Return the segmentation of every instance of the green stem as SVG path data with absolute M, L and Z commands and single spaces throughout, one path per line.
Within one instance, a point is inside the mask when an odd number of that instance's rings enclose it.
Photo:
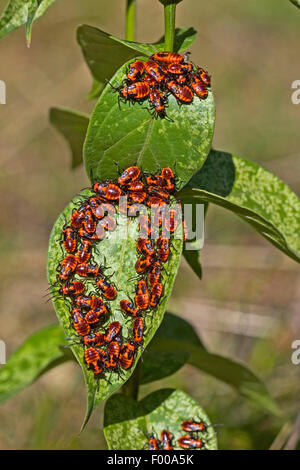
M 135 40 L 136 20 L 136 0 L 127 0 L 126 13 L 126 34 L 125 36 L 126 40 L 130 41 L 134 41 Z
M 165 51 L 172 52 L 174 47 L 175 25 L 176 7 L 176 6 L 175 2 L 174 4 L 165 5 L 164 7 L 165 29 Z
M 138 399 L 139 385 L 140 378 L 141 364 L 141 360 L 139 360 L 133 373 L 129 380 L 123 385 L 122 390 L 124 394 L 132 398 L 132 399 L 136 400 Z

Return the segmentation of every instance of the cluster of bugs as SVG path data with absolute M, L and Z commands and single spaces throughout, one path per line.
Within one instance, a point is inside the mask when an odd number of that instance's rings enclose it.
M 134 300 L 121 299 L 120 309 L 127 319 L 132 318 L 131 333 L 125 342 L 122 333 L 122 324 L 118 321 L 108 321 L 111 314 L 109 303 L 117 298 L 117 288 L 104 273 L 108 266 L 93 264 L 93 247 L 106 237 L 107 232 L 115 230 L 117 225 L 116 210 L 117 204 L 121 214 L 126 212 L 129 217 L 138 216 L 137 204 L 144 204 L 147 208 L 167 206 L 171 196 L 176 190 L 175 176 L 171 168 L 163 168 L 159 175 L 144 175 L 136 165 L 121 171 L 118 180 L 95 182 L 91 188 L 93 195 L 84 199 L 78 207 L 73 210 L 70 220 L 65 223 L 61 240 L 64 251 L 64 256 L 57 269 L 59 286 L 58 294 L 68 298 L 71 302 L 70 321 L 84 349 L 83 357 L 87 365 L 93 372 L 96 378 L 100 378 L 107 371 L 120 373 L 131 368 L 138 347 L 143 345 L 145 323 L 142 317 L 147 311 L 156 309 L 163 295 L 163 285 L 161 281 L 162 266 L 170 257 L 170 239 L 161 236 L 155 241 L 151 239 L 151 222 L 148 216 L 140 216 L 139 229 L 145 234 L 136 240 L 136 244 L 139 255 L 136 265 L 138 279 Z M 176 230 L 178 223 L 175 212 L 171 212 L 165 225 L 171 234 Z M 126 196 L 126 207 L 121 207 L 120 196 Z M 92 284 L 95 291 L 87 295 L 86 287 Z M 158 217 L 158 226 L 162 227 L 162 218 Z
M 193 419 L 187 419 L 181 423 L 181 429 L 188 433 L 178 438 L 177 445 L 181 448 L 190 450 L 193 449 L 205 449 L 206 441 L 202 438 L 203 434 L 207 434 L 208 426 L 202 419 L 198 421 Z M 168 430 L 162 430 L 159 438 L 153 433 L 147 436 L 148 442 L 148 450 L 174 450 L 174 437 L 172 433 Z M 201 437 L 198 435 L 201 434 Z
M 211 78 L 203 68 L 197 67 L 187 61 L 188 56 L 172 52 L 156 52 L 145 62 L 137 60 L 130 64 L 125 81 L 121 86 L 115 89 L 119 92 L 119 100 L 135 102 L 141 102 L 148 98 L 151 109 L 155 115 L 165 119 L 166 115 L 166 110 L 168 102 L 168 97 L 171 93 L 176 99 L 179 104 L 188 104 L 192 103 L 195 95 L 202 100 L 206 99 L 208 95 L 208 90 L 211 85 Z

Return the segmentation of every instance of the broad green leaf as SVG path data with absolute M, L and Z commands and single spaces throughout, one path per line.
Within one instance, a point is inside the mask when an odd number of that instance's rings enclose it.
M 51 123 L 65 138 L 70 146 L 72 154 L 72 163 L 71 167 L 75 168 L 82 163 L 82 150 L 89 122 L 89 116 L 85 114 L 69 109 L 62 108 L 51 108 L 49 114 L 49 119 Z
M 123 64 L 137 55 L 142 55 L 149 56 L 157 51 L 162 51 L 164 47 L 164 38 L 160 39 L 156 44 L 145 44 L 123 40 L 107 33 L 95 27 L 87 25 L 79 25 L 77 32 L 77 40 L 82 50 L 86 62 L 93 76 L 98 81 L 98 89 L 95 93 L 95 83 L 89 95 L 91 99 L 100 95 L 103 88 L 106 83 Z M 196 31 L 192 28 L 181 28 L 175 30 L 175 41 L 174 50 L 179 51 L 187 49 L 196 38 Z
M 296 7 L 300 8 L 300 0 L 290 0 L 290 2 L 294 4 Z
M 104 432 L 107 443 L 110 450 L 138 450 L 147 449 L 147 435 L 154 433 L 159 437 L 162 430 L 167 429 L 174 435 L 173 443 L 174 449 L 181 449 L 177 443 L 178 438 L 186 434 L 181 428 L 181 424 L 184 420 L 196 418 L 205 421 L 208 426 L 207 432 L 199 434 L 206 442 L 206 447 L 209 451 L 217 449 L 217 441 L 216 434 L 207 415 L 203 409 L 195 400 L 185 393 L 179 390 L 167 389 L 161 389 L 150 394 L 138 402 L 122 394 L 117 394 L 111 397 L 107 402 L 105 406 L 104 423 Z
M 21 26 L 26 25 L 26 35 L 27 43 L 29 46 L 31 39 L 31 35 L 32 25 L 35 20 L 42 16 L 51 5 L 54 4 L 55 0 L 10 0 L 0 19 L 0 38 Z
M 140 103 L 122 103 L 118 106 L 118 95 L 108 85 L 103 92 L 92 114 L 84 146 L 84 163 L 88 174 L 91 180 L 98 179 L 115 178 L 118 173 L 117 167 L 111 163 L 116 161 L 121 168 L 136 164 L 145 171 L 154 172 L 164 166 L 176 167 L 176 171 L 181 188 L 203 164 L 210 150 L 214 127 L 215 114 L 213 97 L 210 91 L 207 100 L 201 100 L 195 96 L 193 104 L 179 106 L 173 95 L 169 97 L 168 117 L 174 121 L 172 122 L 166 119 L 157 119 L 150 115 L 148 102 Z M 112 86 L 117 87 L 121 84 L 125 76 L 127 63 L 115 75 L 111 81 Z
M 202 274 L 201 257 L 201 253 L 200 249 L 195 249 L 193 250 L 189 249 L 185 249 L 185 246 L 183 250 L 183 255 L 185 259 L 196 275 L 201 279 L 202 279 Z M 193 242 L 189 242 L 190 245 L 194 244 L 196 248 L 197 246 L 198 241 L 197 240 Z
M 201 343 L 198 345 L 191 341 L 185 339 L 181 339 L 179 333 L 177 337 L 165 336 L 159 338 L 155 336 L 151 344 L 151 350 L 158 352 L 156 353 L 175 351 L 180 352 L 189 353 L 188 363 L 193 366 L 233 387 L 242 395 L 251 400 L 254 404 L 271 413 L 279 415 L 280 411 L 276 403 L 274 402 L 265 386 L 251 371 L 241 364 L 232 360 L 219 355 L 207 352 Z
M 122 330 L 123 338 L 131 337 L 132 320 L 124 317 L 120 311 L 120 299 L 133 298 L 135 294 L 136 278 L 135 264 L 137 259 L 136 240 L 138 232 L 138 219 L 130 218 L 127 226 L 126 217 L 117 218 L 118 227 L 114 232 L 108 232 L 107 238 L 95 244 L 93 251 L 93 264 L 104 265 L 110 268 L 104 273 L 111 276 L 109 281 L 114 283 L 118 290 L 118 295 L 115 301 L 109 303 L 111 315 L 104 324 L 103 329 L 112 319 L 120 321 L 123 326 Z M 73 344 L 72 350 L 83 370 L 87 389 L 87 412 L 84 425 L 87 421 L 95 406 L 115 391 L 128 380 L 141 354 L 141 347 L 135 359 L 134 365 L 129 371 L 123 371 L 122 375 L 115 373 L 107 373 L 104 378 L 99 381 L 99 390 L 97 390 L 97 383 L 92 372 L 88 370 L 83 360 L 83 349 L 81 345 Z M 165 265 L 165 271 L 162 277 L 162 281 L 164 285 L 164 294 L 158 308 L 152 314 L 148 314 L 145 320 L 146 328 L 144 340 L 144 349 L 154 335 L 162 320 L 168 299 L 171 293 L 180 260 L 182 248 L 182 239 L 177 239 L 172 242 L 172 253 L 168 261 Z M 85 190 L 74 198 L 59 217 L 54 226 L 50 237 L 48 261 L 48 276 L 49 284 L 54 285 L 57 281 L 57 268 L 64 255 L 61 248 L 62 232 L 66 220 L 70 220 L 73 209 L 81 204 L 83 198 L 92 194 L 91 190 Z M 70 300 L 59 296 L 53 302 L 59 320 L 64 330 L 66 337 L 70 338 L 71 344 L 79 340 L 70 323 Z M 97 289 L 92 279 L 86 282 L 86 294 L 93 292 Z
M 59 325 L 51 325 L 35 333 L 26 340 L 11 356 L 5 365 L 1 366 L 0 371 L 0 404 L 14 396 L 30 384 L 47 371 L 71 358 L 69 349 L 65 348 L 66 342 L 64 333 Z
M 201 169 L 191 180 L 179 196 L 184 202 L 194 197 L 194 202 L 212 202 L 231 210 L 251 225 L 262 235 L 282 251 L 296 261 L 300 261 L 300 200 L 292 190 L 282 181 L 270 172 L 255 163 L 228 153 L 216 151 L 212 151 Z

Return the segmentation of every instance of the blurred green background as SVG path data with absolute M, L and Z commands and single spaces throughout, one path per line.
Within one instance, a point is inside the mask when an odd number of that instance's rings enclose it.
M 71 172 L 69 151 L 64 141 L 48 123 L 49 106 L 61 105 L 90 112 L 95 104 L 85 99 L 92 81 L 75 38 L 76 25 L 87 23 L 124 38 L 125 0 L 58 0 L 44 17 L 34 24 L 31 49 L 26 48 L 23 28 L 0 40 L 0 78 L 7 84 L 7 105 L 0 105 L 1 159 L 1 198 L 2 210 L 0 239 L 1 265 L 1 339 L 6 342 L 9 356 L 33 331 L 57 321 L 52 305 L 43 298 L 47 286 L 45 266 L 49 233 L 58 214 L 75 194 L 89 183 L 83 168 Z M 300 407 L 300 367 L 291 363 L 291 342 L 300 338 L 300 279 L 298 265 L 280 253 L 235 216 L 222 209 L 210 206 L 206 224 L 205 245 L 202 256 L 204 276 L 201 283 L 183 261 L 169 308 L 191 321 L 210 350 L 242 361 L 265 381 L 271 393 L 284 411 L 282 418 L 275 418 L 257 409 L 227 386 L 187 366 L 171 378 L 141 388 L 141 396 L 164 385 L 183 388 L 205 407 L 213 422 L 223 425 L 216 428 L 221 449 L 268 449 L 285 422 L 294 422 Z M 291 83 L 300 77 L 299 47 L 300 11 L 286 0 L 209 0 L 185 0 L 177 7 L 177 26 L 194 26 L 198 31 L 198 38 L 191 48 L 193 61 L 212 73 L 217 112 L 214 146 L 256 161 L 275 173 L 299 193 L 300 134 L 299 129 L 300 107 L 291 103 Z M 85 409 L 85 392 L 80 370 L 76 364 L 67 363 L 52 371 L 0 408 L 0 449 L 91 449 L 106 448 L 101 430 L 103 406 L 98 409 L 83 433 L 78 436 Z M 163 9 L 157 0 L 138 0 L 137 41 L 153 42 L 163 34 Z M 0 1 L 1 9 L 7 2 Z

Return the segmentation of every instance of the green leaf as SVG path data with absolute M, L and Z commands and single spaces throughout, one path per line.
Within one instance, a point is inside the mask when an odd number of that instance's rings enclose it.
M 64 362 L 71 359 L 69 350 L 64 347 L 66 343 L 62 329 L 59 325 L 51 325 L 35 333 L 26 340 L 11 356 L 5 365 L 0 368 L 0 404 L 14 396 L 38 378 L 47 371 Z
M 99 96 L 101 91 L 100 86 L 103 88 L 106 83 L 124 63 L 140 54 L 148 56 L 157 51 L 162 51 L 164 47 L 164 38 L 160 39 L 156 44 L 145 44 L 122 40 L 99 29 L 88 25 L 79 25 L 77 32 L 77 40 L 82 50 L 86 62 L 93 76 L 98 81 L 98 95 L 94 91 L 95 83 L 89 95 L 90 98 Z M 195 39 L 197 32 L 192 28 L 180 28 L 175 31 L 175 50 L 180 51 L 184 50 L 190 46 Z
M 132 320 L 124 317 L 120 311 L 120 300 L 135 296 L 136 277 L 135 264 L 137 259 L 136 240 L 138 232 L 138 220 L 134 218 L 129 219 L 128 228 L 125 217 L 117 218 L 118 228 L 113 232 L 108 232 L 107 238 L 95 244 L 93 250 L 93 264 L 104 265 L 110 267 L 104 274 L 111 275 L 110 282 L 114 283 L 118 290 L 118 295 L 115 301 L 109 303 L 112 314 L 107 320 L 104 327 L 113 319 L 121 322 L 123 338 L 131 336 Z M 86 423 L 96 405 L 105 399 L 124 384 L 130 377 L 141 354 L 141 347 L 135 358 L 134 366 L 129 371 L 123 371 L 122 376 L 116 373 L 109 374 L 99 381 L 99 388 L 97 392 L 97 383 L 92 372 L 88 370 L 83 359 L 83 349 L 81 345 L 73 344 L 72 350 L 83 371 L 87 389 L 87 412 L 84 424 Z M 162 276 L 162 282 L 164 286 L 164 294 L 159 306 L 153 315 L 147 315 L 145 320 L 146 328 L 144 340 L 144 349 L 154 335 L 162 320 L 168 299 L 171 293 L 180 260 L 182 249 L 182 239 L 177 239 L 172 242 L 171 255 L 165 266 L 165 271 Z M 61 244 L 63 228 L 66 220 L 70 220 L 73 209 L 82 204 L 82 198 L 92 194 L 91 190 L 85 190 L 70 203 L 56 221 L 50 237 L 48 257 L 48 279 L 51 286 L 57 282 L 57 268 L 63 257 Z M 53 303 L 59 320 L 67 337 L 71 339 L 71 343 L 78 342 L 78 338 L 70 323 L 70 300 L 59 296 Z M 86 281 L 86 294 L 96 291 L 93 280 Z
M 298 197 L 287 185 L 274 175 L 255 163 L 228 153 L 216 151 L 212 151 L 201 169 L 191 180 L 188 185 L 179 196 L 184 202 L 194 197 L 194 202 L 212 202 L 231 210 L 255 228 L 258 232 L 282 251 L 296 261 L 300 261 L 300 202 Z
M 300 0 L 290 0 L 290 2 L 294 4 L 296 7 L 300 8 Z
M 145 171 L 156 172 L 159 167 L 167 166 L 176 167 L 176 172 L 179 178 L 181 188 L 203 164 L 210 150 L 213 133 L 215 116 L 213 96 L 210 91 L 207 100 L 201 100 L 195 97 L 193 104 L 179 106 L 173 95 L 169 97 L 168 115 L 174 122 L 164 119 L 157 119 L 149 113 L 147 101 L 142 104 L 121 103 L 119 108 L 117 94 L 113 92 L 111 86 L 107 86 L 103 92 L 92 114 L 84 146 L 84 163 L 88 174 L 91 180 L 98 179 L 115 178 L 117 174 L 117 167 L 111 163 L 116 161 L 122 169 L 135 163 Z M 125 76 L 127 63 L 116 74 L 111 81 L 112 86 L 117 87 L 121 84 Z
M 118 394 L 111 397 L 107 402 L 105 407 L 104 422 L 104 432 L 107 443 L 110 450 L 138 450 L 147 449 L 147 435 L 154 433 L 159 437 L 162 430 L 167 429 L 174 435 L 173 444 L 175 449 L 181 449 L 177 444 L 178 438 L 186 433 L 181 428 L 181 424 L 184 420 L 195 418 L 200 419 L 206 422 L 208 426 L 207 433 L 202 433 L 201 437 L 206 441 L 206 448 L 210 450 L 217 450 L 217 441 L 215 432 L 206 413 L 203 409 L 195 400 L 185 393 L 179 390 L 167 389 L 161 389 L 150 394 L 140 401 L 137 402 L 122 394 Z
M 181 328 L 183 331 L 183 320 L 179 317 L 172 315 L 172 321 L 169 321 L 160 337 L 156 335 L 150 345 L 152 351 L 156 351 L 157 355 L 161 353 L 167 353 L 173 351 L 189 353 L 189 357 L 187 363 L 233 387 L 243 396 L 250 400 L 256 405 L 269 412 L 274 414 L 279 415 L 280 411 L 276 403 L 274 402 L 264 384 L 251 371 L 241 364 L 230 359 L 208 352 L 201 343 L 195 332 L 190 333 L 190 341 L 185 334 L 180 334 Z M 178 334 L 169 333 L 172 323 Z
M 195 249 L 191 250 L 192 249 L 186 249 L 184 245 L 183 254 L 183 255 L 185 259 L 196 275 L 201 279 L 202 279 L 202 275 L 201 256 L 201 250 L 197 248 L 198 244 L 198 240 L 194 240 L 196 241 L 189 242 L 189 246 L 194 245 Z
M 18 28 L 26 24 L 26 34 L 27 44 L 30 45 L 31 39 L 31 34 L 33 22 L 44 14 L 49 7 L 54 4 L 55 0 L 10 0 L 0 19 L 0 38 L 4 37 L 5 35 Z
M 51 108 L 49 114 L 49 119 L 51 123 L 65 138 L 70 146 L 72 154 L 72 163 L 71 167 L 75 168 L 82 163 L 82 150 L 89 122 L 89 116 L 85 114 L 69 109 L 62 108 Z

